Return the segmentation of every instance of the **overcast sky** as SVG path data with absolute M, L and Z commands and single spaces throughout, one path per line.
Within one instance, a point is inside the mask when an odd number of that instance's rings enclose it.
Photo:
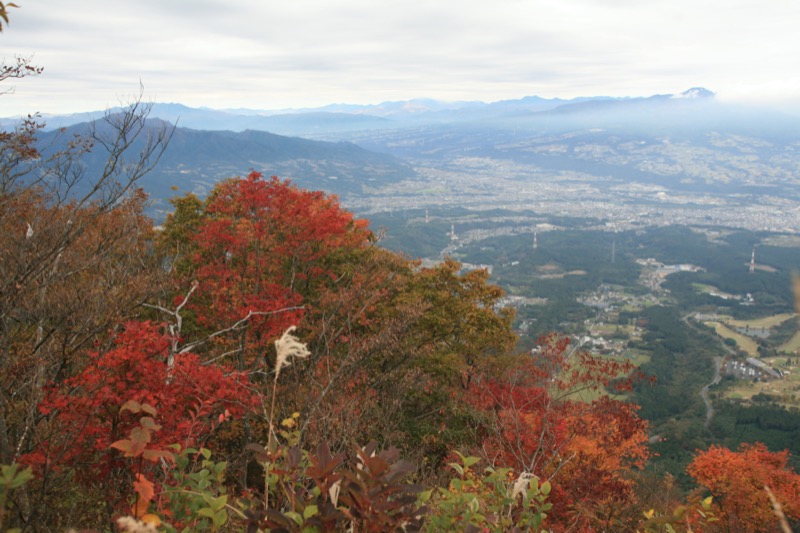
M 800 100 L 800 0 L 455 0 L 15 0 L 22 8 L 10 10 L 10 23 L 0 36 L 5 62 L 17 55 L 34 55 L 34 62 L 46 69 L 41 77 L 3 84 L 16 90 L 0 97 L 0 117 L 36 111 L 47 113 L 90 111 L 116 105 L 137 92 L 141 79 L 148 101 L 184 103 L 193 107 L 275 109 L 318 106 L 330 103 L 369 103 L 416 98 L 495 101 L 533 95 L 568 98 L 578 96 L 642 96 L 679 92 L 697 85 L 715 91 L 720 99 Z

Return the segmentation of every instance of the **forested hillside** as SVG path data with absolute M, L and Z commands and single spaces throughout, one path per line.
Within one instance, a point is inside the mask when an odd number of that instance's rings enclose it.
M 646 310 L 651 325 L 641 342 L 664 354 L 642 372 L 631 360 L 595 355 L 554 330 L 521 350 L 512 311 L 486 269 L 465 270 L 451 257 L 429 266 L 381 247 L 380 237 L 330 195 L 254 171 L 215 182 L 206 196 L 176 195 L 163 225 L 147 216 L 148 191 L 143 188 L 172 141 L 196 152 L 199 165 L 214 148 L 230 153 L 268 141 L 305 159 L 310 145 L 253 132 L 227 136 L 221 147 L 163 123 L 148 122 L 149 107 L 139 99 L 88 129 L 62 131 L 70 140 L 62 145 L 46 143 L 41 119 L 33 114 L 0 137 L 0 530 L 18 532 L 383 531 L 774 531 L 800 519 L 800 476 L 791 468 L 789 453 L 756 443 L 696 450 L 685 472 L 694 487 L 685 492 L 671 476 L 646 469 L 661 439 L 641 415 L 693 410 L 698 404 L 669 388 L 674 382 L 695 382 L 709 367 L 708 357 L 697 357 L 691 365 L 669 365 L 676 336 L 659 333 L 688 327 L 680 317 L 658 306 Z M 349 187 L 373 165 L 386 164 L 389 173 L 406 171 L 392 159 L 369 155 L 353 145 L 323 147 L 327 154 L 347 154 L 368 165 L 353 172 Z M 23 58 L 0 67 L 0 81 L 36 75 L 42 71 Z M 754 407 L 747 411 L 756 440 L 763 425 L 797 426 Z M 679 351 L 712 349 L 705 331 L 681 344 Z M 611 277 L 633 267 L 628 260 L 606 271 Z M 731 424 L 732 412 L 722 411 L 714 428 Z M 6 24 L 11 3 L 0 2 L 0 17 Z
M 771 531 L 777 523 L 764 482 L 790 518 L 797 518 L 800 477 L 787 467 L 787 456 L 755 445 L 734 452 L 716 448 L 698 453 L 688 472 L 699 485 L 689 496 L 676 491 L 670 479 L 642 473 L 649 456 L 648 427 L 624 394 L 647 379 L 633 365 L 574 349 L 556 333 L 541 338 L 535 350 L 516 353 L 511 311 L 497 305 L 503 294 L 482 269 L 463 273 L 453 260 L 429 268 L 381 248 L 365 223 L 341 208 L 335 198 L 256 173 L 219 182 L 204 200 L 189 194 L 173 199 L 174 211 L 159 231 L 143 213 L 147 195 L 136 184 L 163 147 L 165 136 L 151 138 L 149 151 L 132 160 L 119 140 L 144 132 L 143 109 L 135 104 L 111 130 L 107 171 L 75 197 L 70 169 L 91 143 L 78 138 L 67 150 L 42 157 L 35 148 L 36 123 L 30 122 L 2 137 L 0 304 L 3 385 L 1 438 L 3 526 L 32 531 L 62 531 L 72 527 L 108 530 L 141 520 L 158 530 L 392 530 L 583 530 L 741 529 Z

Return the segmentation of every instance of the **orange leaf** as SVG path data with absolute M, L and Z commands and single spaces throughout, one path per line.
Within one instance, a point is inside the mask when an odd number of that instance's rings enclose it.
M 149 524 L 157 527 L 161 525 L 161 521 L 160 517 L 154 514 L 149 513 L 142 516 L 140 520 L 146 524 Z
M 138 495 L 137 503 L 133 508 L 133 514 L 137 517 L 141 516 L 148 509 L 150 501 L 152 500 L 155 495 L 155 485 L 141 474 L 137 474 L 137 480 L 133 482 L 134 489 Z
M 115 448 L 126 453 L 126 455 L 131 451 L 132 441 L 129 439 L 123 439 L 115 442 L 110 445 L 111 448 Z

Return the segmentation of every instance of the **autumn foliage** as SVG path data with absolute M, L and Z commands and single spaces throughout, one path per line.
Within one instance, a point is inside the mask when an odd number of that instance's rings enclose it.
M 111 453 L 110 444 L 128 434 L 138 422 L 119 410 L 128 400 L 150 405 L 158 411 L 163 424 L 153 445 L 162 446 L 177 443 L 185 446 L 196 446 L 214 425 L 227 418 L 240 416 L 254 407 L 255 399 L 250 392 L 246 376 L 219 365 L 202 365 L 197 355 L 190 353 L 181 354 L 171 368 L 166 364 L 170 341 L 159 326 L 146 322 L 128 322 L 121 333 L 115 336 L 111 349 L 89 355 L 89 362 L 81 372 L 57 386 L 53 385 L 40 405 L 40 412 L 52 418 L 61 438 L 68 435 L 69 441 L 58 443 L 54 437 L 45 441 L 36 455 L 28 459 L 31 463 L 50 464 L 54 462 L 63 465 L 79 461 L 84 465 L 83 474 L 96 475 L 87 459 L 90 450 L 99 457 L 94 460 L 100 469 L 110 465 L 101 458 Z
M 470 400 L 489 415 L 482 448 L 492 464 L 501 464 L 553 481 L 554 487 L 550 499 L 559 511 L 552 521 L 558 529 L 582 528 L 616 529 L 625 527 L 617 514 L 634 502 L 634 484 L 625 474 L 632 468 L 642 468 L 648 456 L 646 423 L 636 415 L 637 406 L 604 394 L 591 401 L 582 398 L 582 394 L 628 388 L 628 378 L 633 369 L 630 364 L 600 358 L 570 348 L 566 339 L 553 335 L 541 339 L 536 355 L 526 357 L 502 376 L 482 379 Z
M 688 468 L 688 472 L 711 493 L 721 512 L 721 516 L 730 532 L 766 532 L 775 531 L 776 517 L 769 495 L 770 490 L 787 517 L 795 521 L 800 519 L 800 476 L 788 466 L 788 451 L 771 452 L 761 443 L 742 444 L 737 452 L 718 446 L 712 446 L 707 450 L 699 452 Z
M 173 200 L 175 210 L 158 233 L 143 213 L 144 195 L 137 191 L 111 204 L 57 202 L 39 187 L 17 190 L 0 197 L 0 241 L 11 253 L 0 259 L 3 321 L 1 369 L 13 379 L 1 384 L 4 415 L 0 445 L 3 461 L 27 463 L 37 475 L 24 502 L 15 503 L 16 520 L 43 528 L 73 525 L 65 508 L 81 508 L 84 524 L 105 528 L 121 515 L 189 528 L 282 527 L 290 530 L 327 524 L 383 531 L 402 521 L 424 529 L 545 527 L 554 531 L 650 530 L 650 523 L 685 523 L 642 507 L 637 479 L 649 456 L 647 426 L 624 396 L 638 377 L 632 364 L 575 350 L 563 336 L 547 335 L 531 353 L 514 352 L 513 312 L 499 306 L 503 293 L 482 269 L 465 272 L 450 258 L 431 268 L 380 248 L 365 224 L 340 207 L 336 198 L 255 173 L 219 183 L 205 200 L 189 195 Z M 797 518 L 798 475 L 787 468 L 787 456 L 754 444 L 735 453 L 716 447 L 699 453 L 689 472 L 714 496 L 691 515 L 693 530 L 713 530 L 717 514 L 730 530 L 759 530 L 757 524 L 775 524 L 771 503 L 762 488 L 767 483 L 790 518 Z M 275 341 L 289 334 L 304 356 L 284 367 L 278 363 Z M 31 509 L 47 504 L 53 509 L 36 516 Z M 477 464 L 491 466 L 481 478 Z M 372 441 L 366 451 L 354 445 Z
M 190 304 L 200 325 L 213 329 L 222 324 L 231 324 L 250 313 L 257 313 L 250 321 L 239 354 L 240 365 L 249 364 L 252 368 L 254 356 L 290 325 L 299 323 L 304 313 L 302 305 L 337 278 L 334 268 L 340 252 L 364 244 L 368 235 L 363 221 L 355 221 L 350 213 L 340 209 L 336 200 L 321 193 L 302 190 L 276 177 L 265 179 L 254 171 L 244 179 L 224 181 L 216 187 L 206 203 L 195 232 L 190 236 L 195 247 L 189 261 L 193 268 L 193 276 L 199 283 L 198 295 Z M 283 308 L 286 312 L 270 314 Z
M 682 504 L 670 495 L 664 508 L 647 508 L 659 498 L 641 498 L 643 490 L 674 489 L 671 477 L 646 488 L 647 425 L 624 395 L 638 377 L 632 364 L 573 350 L 566 338 L 549 334 L 532 352 L 515 353 L 514 312 L 500 305 L 503 294 L 484 270 L 465 271 L 451 258 L 429 267 L 378 247 L 377 238 L 332 196 L 299 188 L 288 181 L 255 173 L 219 182 L 205 200 L 190 194 L 172 200 L 174 210 L 160 229 L 145 214 L 148 198 L 136 183 L 159 162 L 171 135 L 169 128 L 152 128 L 146 120 L 150 108 L 138 99 L 120 113 L 109 113 L 98 127 L 49 147 L 40 147 L 36 135 L 45 125 L 37 114 L 0 133 L 0 529 L 16 531 L 351 531 L 772 531 L 800 518 L 800 476 L 789 467 L 788 453 L 769 451 L 763 444 L 745 444 L 736 452 L 717 446 L 699 452 L 687 470 L 700 487 Z M 0 68 L 0 81 L 42 73 L 24 57 Z M 89 156 L 106 160 L 99 175 L 88 175 L 80 159 Z M 0 2 L 0 33 L 7 24 L 10 2 Z

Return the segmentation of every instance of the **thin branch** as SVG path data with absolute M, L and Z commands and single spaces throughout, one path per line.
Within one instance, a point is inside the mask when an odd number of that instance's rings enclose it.
M 240 329 L 254 316 L 267 316 L 290 311 L 300 310 L 304 310 L 306 306 L 293 306 L 271 311 L 262 312 L 260 311 L 249 311 L 247 315 L 229 327 L 215 332 L 207 336 L 203 339 L 187 344 L 176 353 L 179 355 L 186 353 L 194 349 L 207 343 L 213 339 L 228 332 Z

